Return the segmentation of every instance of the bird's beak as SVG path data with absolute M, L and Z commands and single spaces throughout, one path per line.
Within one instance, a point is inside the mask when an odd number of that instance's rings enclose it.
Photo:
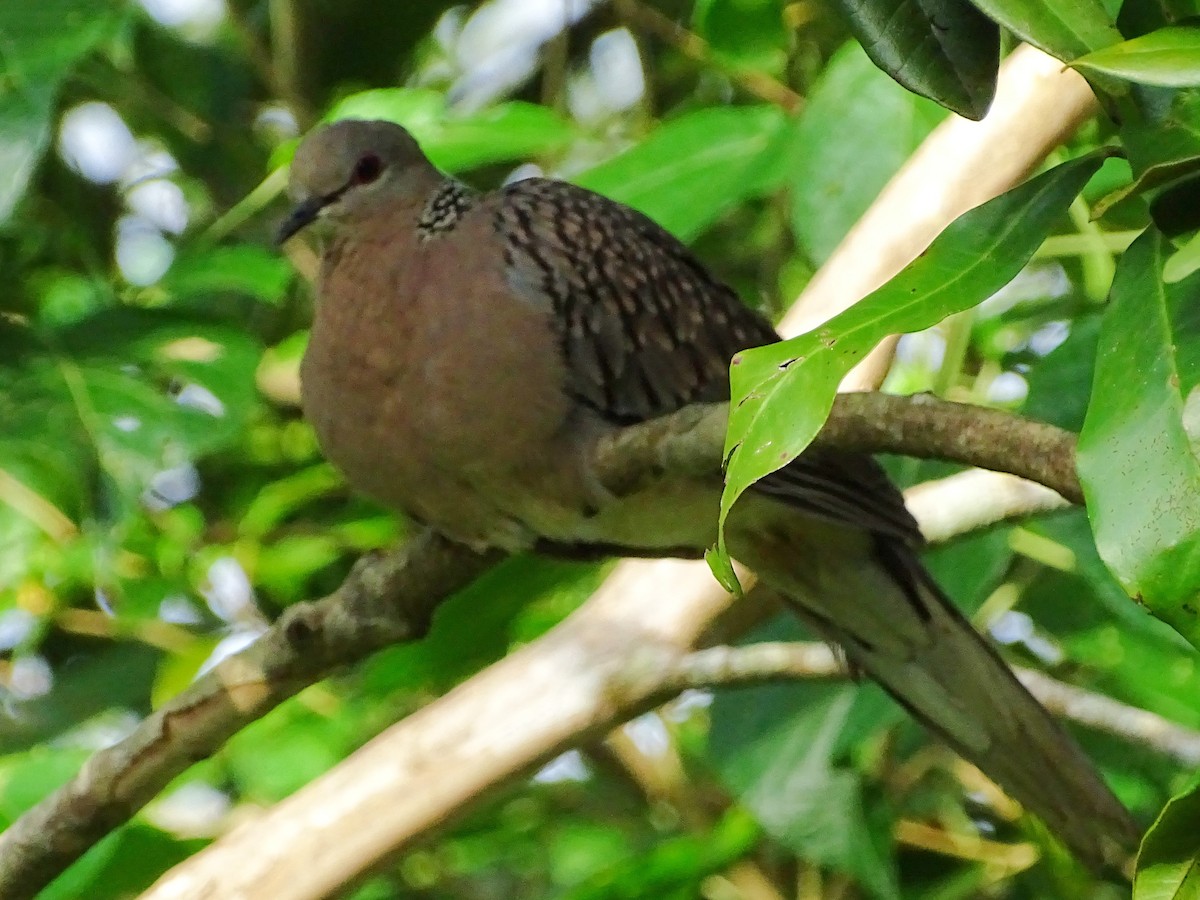
M 329 198 L 324 196 L 314 196 L 297 204 L 280 225 L 276 237 L 277 244 L 281 245 L 298 232 L 311 223 L 319 216 L 323 208 L 327 205 Z

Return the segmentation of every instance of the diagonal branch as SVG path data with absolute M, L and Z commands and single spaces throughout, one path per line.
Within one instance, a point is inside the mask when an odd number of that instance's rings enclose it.
M 94 754 L 72 780 L 21 817 L 0 836 L 0 898 L 31 897 L 104 836 L 136 813 L 177 775 L 214 752 L 234 733 L 341 665 L 361 659 L 380 648 L 422 636 L 438 603 L 500 559 L 500 554 L 480 555 L 426 532 L 389 556 L 364 556 L 336 592 L 320 600 L 294 605 L 250 647 L 226 659 L 144 720 L 127 738 Z
M 227 659 L 149 717 L 126 739 L 95 754 L 74 779 L 27 813 L 0 836 L 0 897 L 13 898 L 33 895 L 108 832 L 128 819 L 189 765 L 212 754 L 235 732 L 337 667 L 358 661 L 382 647 L 421 637 L 439 603 L 502 558 L 496 553 L 481 555 L 425 533 L 391 556 L 364 558 L 334 593 L 320 600 L 293 606 L 251 647 Z M 926 398 L 892 398 L 866 394 L 840 397 L 821 440 L 832 446 L 923 455 L 986 464 L 1026 474 L 1040 474 L 1060 492 L 1079 495 L 1072 473 L 1074 438 L 1069 433 L 1009 414 Z M 632 429 L 600 451 L 597 462 L 600 479 L 612 489 L 626 489 L 665 472 L 716 475 L 724 437 L 724 409 L 694 408 Z M 998 446 L 1012 454 L 1011 467 L 998 457 Z M 719 593 L 713 605 L 728 605 Z

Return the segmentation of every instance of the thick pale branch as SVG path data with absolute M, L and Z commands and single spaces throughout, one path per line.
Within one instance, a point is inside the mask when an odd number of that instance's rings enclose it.
M 588 605 L 536 642 L 503 659 L 435 703 L 393 727 L 323 777 L 177 867 L 143 896 L 144 900 L 236 894 L 249 900 L 306 900 L 325 896 L 387 855 L 401 851 L 435 827 L 475 806 L 499 785 L 516 780 L 561 751 L 690 688 L 742 685 L 801 678 L 846 677 L 840 662 L 826 645 L 773 643 L 689 651 L 681 642 L 666 639 L 680 616 L 659 598 L 659 614 L 640 606 L 631 619 L 629 597 L 613 593 Z M 1021 672 L 1030 689 L 1057 710 L 1092 727 L 1137 740 L 1171 755 L 1189 759 L 1200 747 L 1200 734 L 1111 700 L 1060 683 L 1038 673 Z M 295 861 L 306 860 L 305 879 L 295 879 Z
M 497 554 L 483 556 L 425 534 L 392 556 L 364 559 L 334 595 L 292 607 L 256 644 L 228 659 L 145 720 L 128 738 L 94 755 L 79 775 L 0 834 L 0 897 L 31 896 L 112 828 L 129 818 L 190 764 L 215 752 L 231 734 L 338 666 L 354 662 L 382 647 L 421 636 L 437 603 L 499 559 Z M 1004 446 L 1018 458 L 1018 464 L 1003 467 L 1022 472 L 1045 470 L 1057 489 L 1078 492 L 1061 473 L 1070 471 L 1072 436 L 1014 416 L 928 399 L 858 395 L 839 398 L 822 442 L 894 452 L 914 451 L 940 457 L 1002 465 L 995 447 Z M 667 472 L 717 475 L 723 441 L 724 409 L 698 408 L 627 431 L 599 454 L 598 467 L 606 485 L 628 488 Z M 1042 454 L 1042 469 L 1035 469 L 1029 454 Z M 883 421 L 869 425 L 870 416 L 881 416 Z

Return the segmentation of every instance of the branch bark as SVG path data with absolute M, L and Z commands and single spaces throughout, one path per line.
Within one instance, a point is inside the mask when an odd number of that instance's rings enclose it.
M 430 534 L 422 534 L 395 554 L 362 560 L 331 596 L 292 607 L 254 645 L 229 658 L 141 723 L 128 738 L 95 754 L 77 776 L 0 834 L 0 897 L 32 896 L 110 830 L 125 822 L 189 765 L 212 754 L 236 731 L 339 666 L 358 661 L 382 647 L 423 636 L 436 605 L 502 558 L 498 553 L 479 555 Z M 1072 473 L 1073 435 L 1010 414 L 924 398 L 894 398 L 862 394 L 839 398 L 821 440 L 829 445 L 1000 464 L 997 447 L 1008 448 L 1020 473 L 1039 473 L 1061 491 L 1079 496 Z M 725 414 L 720 407 L 699 407 L 631 429 L 600 451 L 596 461 L 602 482 L 619 491 L 666 472 L 715 475 L 719 471 Z M 686 605 L 701 621 L 696 633 L 730 602 L 722 590 L 714 590 L 706 600 Z M 689 634 L 677 625 L 667 631 L 674 642 Z M 672 592 L 662 585 L 654 589 L 657 596 Z
M 501 554 L 480 554 L 425 532 L 391 555 L 363 557 L 336 592 L 320 600 L 291 606 L 253 645 L 225 660 L 147 718 L 125 739 L 94 754 L 74 778 L 0 833 L 0 898 L 32 897 L 88 849 L 153 799 L 174 777 L 217 750 L 229 737 L 302 689 L 318 681 L 338 667 L 389 645 L 422 637 L 437 605 L 501 558 Z
M 1073 503 L 1083 503 L 1083 495 L 1074 469 L 1075 435 L 1057 427 L 998 410 L 941 400 L 931 395 L 896 396 L 879 393 L 854 392 L 839 395 L 816 443 L 840 449 L 876 453 L 891 453 L 952 462 L 1008 473 L 1047 486 Z M 594 463 L 601 482 L 618 497 L 631 492 L 664 473 L 703 475 L 717 470 L 721 464 L 727 418 L 726 405 L 695 406 L 635 428 L 622 430 L 598 444 Z
M 686 645 L 698 635 L 694 619 L 685 619 L 659 596 L 659 615 L 623 590 L 596 598 L 542 638 L 498 662 L 446 696 L 393 727 L 322 777 L 255 820 L 238 828 L 170 872 L 143 895 L 143 900 L 168 900 L 235 895 L 250 900 L 312 900 L 329 895 L 357 875 L 477 805 L 500 786 L 519 779 L 569 747 L 587 740 L 687 689 L 751 684 L 788 679 L 845 677 L 846 671 L 826 645 L 777 643 L 689 650 Z M 1088 726 L 1139 741 L 1181 759 L 1192 759 L 1200 748 L 1200 733 L 1029 670 L 1019 671 L 1023 681 L 1053 709 Z M 306 861 L 304 880 L 295 878 L 296 860 Z

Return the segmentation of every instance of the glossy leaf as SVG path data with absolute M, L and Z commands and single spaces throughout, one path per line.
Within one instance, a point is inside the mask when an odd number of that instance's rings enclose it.
M 846 372 L 886 335 L 926 329 L 951 314 L 974 306 L 994 293 L 1020 271 L 1052 227 L 1100 165 L 1098 156 L 1068 162 L 962 215 L 943 232 L 923 254 L 888 283 L 818 329 L 791 340 L 737 355 L 731 367 L 732 393 L 730 423 L 726 441 L 727 472 L 722 504 L 722 523 L 740 494 L 758 479 L 786 465 L 810 443 L 830 410 L 838 383 Z
M 1101 0 L 1056 0 L 1052 3 L 1041 0 L 974 0 L 975 5 L 987 15 L 1022 39 L 1059 59 L 1069 62 L 1080 56 L 1122 41 L 1122 36 L 1113 23 Z
M 796 159 L 789 176 L 793 230 L 812 263 L 819 264 L 825 260 L 912 152 L 946 114 L 938 106 L 903 89 L 873 65 L 856 43 L 847 43 L 834 55 L 812 92 L 795 128 Z
M 772 162 L 778 138 L 787 120 L 775 106 L 713 108 L 690 113 L 661 126 L 633 148 L 573 179 L 581 185 L 639 209 L 685 241 L 697 236 L 737 203 L 762 188 L 761 169 Z
M 1166 87 L 1187 87 L 1200 85 L 1200 26 L 1175 26 L 1160 29 L 1150 34 L 1098 50 L 1076 59 L 1071 65 L 1086 74 L 1099 73 L 1145 84 Z
M 968 118 L 981 120 L 994 97 L 999 61 L 1000 38 L 998 26 L 965 0 L 836 0 L 852 31 L 875 64 L 908 89 Z
M 1195 314 L 1200 277 L 1194 276 L 1172 285 L 1163 284 L 1162 271 L 1169 249 L 1160 233 L 1150 230 L 1127 251 L 1120 261 L 1101 332 L 1092 400 L 1080 439 L 1078 465 L 1097 546 L 1104 560 L 1123 587 L 1192 642 L 1200 646 L 1200 614 L 1194 601 L 1200 578 L 1200 463 L 1197 459 L 1196 388 L 1200 383 L 1200 323 Z
M 1200 790 L 1194 787 L 1169 801 L 1144 838 L 1137 860 L 1133 891 L 1133 900 L 1192 900 L 1200 895 L 1200 842 L 1196 839 L 1200 831 Z

